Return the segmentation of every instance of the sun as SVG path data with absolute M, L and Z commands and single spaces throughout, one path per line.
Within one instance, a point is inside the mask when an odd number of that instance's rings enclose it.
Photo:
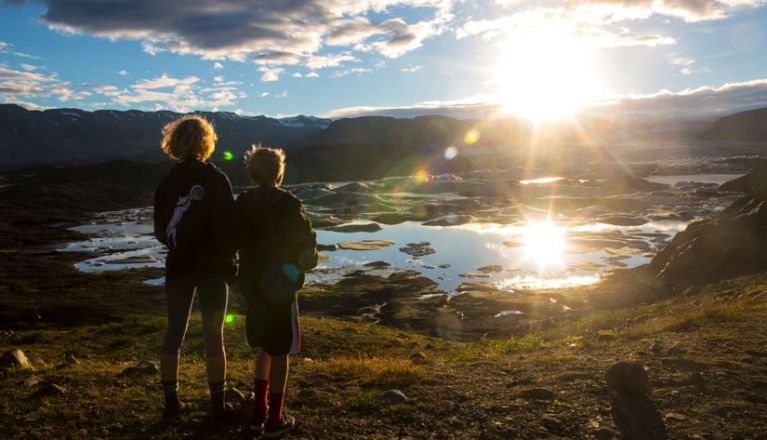
M 504 112 L 525 117 L 538 122 L 544 120 L 557 119 L 571 115 L 582 109 L 586 104 L 599 98 L 603 92 L 594 57 L 595 50 L 594 43 L 574 36 L 570 31 L 551 25 L 514 33 L 500 46 L 500 59 L 496 68 L 496 81 L 498 98 Z

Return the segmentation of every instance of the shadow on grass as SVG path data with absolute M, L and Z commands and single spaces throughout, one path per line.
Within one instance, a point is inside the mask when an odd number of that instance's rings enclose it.
M 611 401 L 613 419 L 625 440 L 664 440 L 668 438 L 666 428 L 662 418 L 653 401 L 646 396 L 642 395 L 632 395 L 628 396 L 620 395 L 615 395 Z

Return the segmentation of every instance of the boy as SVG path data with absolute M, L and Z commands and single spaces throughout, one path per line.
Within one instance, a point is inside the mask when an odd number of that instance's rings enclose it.
M 234 204 L 240 256 L 240 289 L 247 302 L 246 335 L 249 346 L 255 349 L 255 404 L 250 425 L 251 429 L 267 438 L 278 437 L 290 431 L 295 425 L 295 419 L 283 412 L 284 393 L 288 372 L 288 354 L 297 354 L 300 348 L 300 336 L 296 292 L 303 284 L 305 271 L 317 266 L 316 238 L 299 200 L 286 190 L 280 188 L 285 168 L 285 156 L 283 150 L 254 146 L 244 155 L 245 164 L 251 178 L 256 185 L 239 196 Z
M 228 300 L 227 279 L 232 279 L 236 269 L 233 265 L 234 249 L 225 233 L 231 223 L 234 200 L 227 176 L 206 160 L 213 154 L 217 137 L 212 125 L 200 116 L 189 115 L 180 118 L 166 125 L 163 130 L 162 149 L 170 158 L 180 161 L 163 179 L 156 190 L 154 204 L 154 228 L 157 239 L 169 247 L 166 262 L 166 288 L 168 323 L 161 354 L 161 376 L 165 399 L 164 418 L 174 418 L 190 406 L 178 399 L 178 378 L 180 350 L 185 336 L 196 290 L 199 299 L 203 321 L 203 333 L 207 356 L 206 366 L 211 398 L 211 412 L 215 423 L 222 422 L 226 414 L 224 395 L 226 372 L 226 361 L 223 337 L 223 326 Z

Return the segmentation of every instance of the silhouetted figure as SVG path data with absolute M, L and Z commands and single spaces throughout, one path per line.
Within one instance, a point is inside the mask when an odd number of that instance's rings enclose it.
M 282 412 L 288 371 L 288 354 L 296 354 L 300 349 L 300 332 L 296 294 L 304 281 L 304 272 L 317 265 L 316 238 L 300 201 L 289 192 L 279 187 L 284 173 L 284 153 L 280 149 L 254 147 L 244 157 L 249 174 L 257 186 L 240 195 L 235 203 L 235 213 L 240 261 L 239 286 L 247 304 L 246 334 L 248 343 L 255 351 L 255 403 L 250 425 L 251 430 L 269 438 L 281 436 L 293 428 L 296 419 Z
M 212 164 L 205 162 L 214 151 L 216 135 L 211 124 L 200 116 L 185 116 L 166 125 L 163 130 L 162 150 L 170 157 L 181 161 L 162 180 L 155 193 L 154 212 L 155 236 L 168 247 L 166 266 L 166 286 L 168 325 L 162 348 L 161 361 L 161 373 L 165 399 L 164 418 L 174 418 L 189 405 L 180 401 L 178 395 L 178 378 L 180 351 L 187 329 L 195 292 L 198 296 L 203 318 L 203 333 L 207 356 L 206 365 L 211 397 L 211 411 L 214 421 L 222 421 L 225 415 L 224 397 L 226 373 L 226 361 L 223 337 L 223 327 L 228 298 L 227 279 L 233 279 L 237 269 L 233 264 L 234 253 L 230 237 L 226 236 L 231 219 L 234 202 L 230 183 L 227 177 Z

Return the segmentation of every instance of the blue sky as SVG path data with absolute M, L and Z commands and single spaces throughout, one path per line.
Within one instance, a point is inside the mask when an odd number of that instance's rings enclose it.
M 501 0 L 482 2 L 442 0 L 296 0 L 288 3 L 233 0 L 149 1 L 12 1 L 0 2 L 0 102 L 16 102 L 31 108 L 74 107 L 88 110 L 117 109 L 223 110 L 247 114 L 336 116 L 366 114 L 450 113 L 456 109 L 480 110 L 479 116 L 494 112 L 545 116 L 553 110 L 574 111 L 600 104 L 647 114 L 661 107 L 670 113 L 703 116 L 767 105 L 767 9 L 764 0 L 584 0 L 550 1 Z

